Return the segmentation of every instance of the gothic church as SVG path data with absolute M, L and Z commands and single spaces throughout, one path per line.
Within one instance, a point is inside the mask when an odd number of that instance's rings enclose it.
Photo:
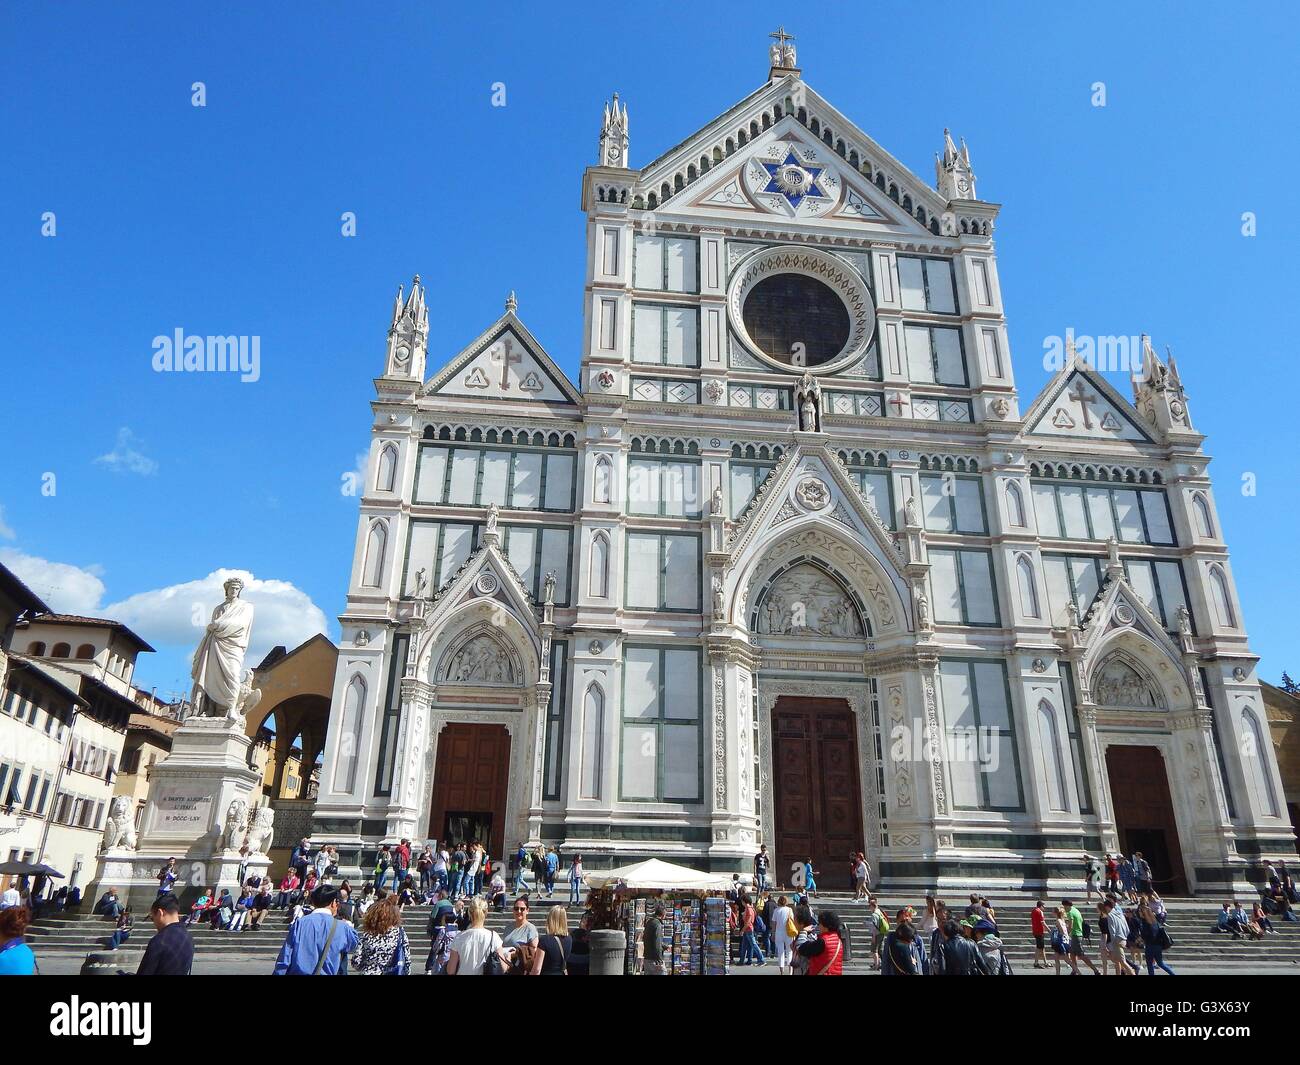
M 809 856 L 834 887 L 851 851 L 866 850 L 877 881 L 898 888 L 1079 885 L 1083 852 L 1143 850 L 1167 894 L 1239 886 L 1263 856 L 1295 853 L 1259 688 L 1203 453 L 1176 366 L 1146 347 L 1131 401 L 1074 354 L 1028 405 L 1015 390 L 993 239 L 999 206 L 978 197 L 969 151 L 946 134 L 931 186 L 803 82 L 789 37 L 771 47 L 768 81 L 666 154 L 632 169 L 627 107 L 616 98 L 605 108 L 597 162 L 582 177 L 588 255 L 580 379 L 570 382 L 522 321 L 515 301 L 464 350 L 427 372 L 428 305 L 418 277 L 393 303 L 346 607 L 313 838 L 340 846 L 344 874 L 369 870 L 381 841 L 481 838 L 496 857 L 540 840 L 597 868 L 653 856 L 706 869 L 747 871 L 760 842 L 773 853 L 778 877 Z

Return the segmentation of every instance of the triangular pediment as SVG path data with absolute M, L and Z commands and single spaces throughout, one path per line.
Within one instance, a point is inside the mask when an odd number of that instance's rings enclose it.
M 1113 565 L 1101 590 L 1081 625 L 1075 645 L 1080 655 L 1079 662 L 1093 702 L 1109 707 L 1160 708 L 1194 705 L 1199 685 L 1194 673 L 1184 662 L 1182 649 L 1163 628 L 1159 619 Z
M 761 229 L 765 225 L 816 221 L 820 225 L 837 223 L 849 227 L 871 227 L 899 238 L 929 239 L 932 235 L 926 228 L 793 118 L 785 118 L 730 157 L 670 202 L 673 214 L 705 214 L 716 218 L 719 212 Z
M 844 465 L 828 447 L 799 444 L 789 450 L 758 487 L 754 497 L 738 521 L 726 546 L 734 561 L 767 532 L 788 525 L 792 528 L 803 520 L 814 519 L 851 533 L 855 539 L 864 542 L 885 565 L 892 579 L 898 577 L 900 590 L 906 591 L 903 576 L 904 557 L 900 543 L 853 481 Z
M 1026 436 L 1147 443 L 1153 442 L 1152 430 L 1133 406 L 1099 373 L 1076 358 L 1056 373 L 1031 406 L 1024 419 Z
M 817 218 L 860 227 L 866 225 L 932 236 L 940 232 L 939 220 L 948 207 L 946 199 L 796 76 L 787 76 L 764 85 L 639 172 L 635 195 L 648 206 L 667 214 L 724 211 L 789 222 Z M 780 161 L 765 155 L 778 142 L 796 143 L 816 153 L 811 166 L 824 166 L 837 187 L 836 195 L 794 203 L 788 194 L 783 203 L 754 164 Z
M 475 607 L 485 607 L 494 612 L 504 610 L 517 619 L 533 640 L 540 640 L 535 601 L 499 546 L 496 532 L 484 533 L 484 542 L 462 565 L 425 605 L 423 623 L 426 630 L 437 631 L 450 615 Z
M 1080 625 L 1079 645 L 1083 651 L 1085 663 L 1096 660 L 1118 635 L 1135 635 L 1157 649 L 1168 661 L 1182 670 L 1181 650 L 1164 629 L 1160 620 L 1121 574 L 1112 570 L 1107 576 L 1104 584 Z
M 550 404 L 580 404 L 581 396 L 512 310 L 508 312 L 448 363 L 446 367 L 426 384 L 423 394 Z

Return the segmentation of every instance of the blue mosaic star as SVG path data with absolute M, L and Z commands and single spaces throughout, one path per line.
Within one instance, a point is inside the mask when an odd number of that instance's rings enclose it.
M 773 192 L 784 196 L 795 209 L 806 196 L 829 198 L 826 193 L 818 184 L 818 178 L 825 168 L 811 165 L 797 158 L 791 149 L 781 162 L 761 162 L 769 176 L 769 182 L 762 192 Z M 801 190 L 792 190 L 782 187 L 777 176 L 782 169 L 789 166 L 797 167 L 809 175 L 808 188 Z

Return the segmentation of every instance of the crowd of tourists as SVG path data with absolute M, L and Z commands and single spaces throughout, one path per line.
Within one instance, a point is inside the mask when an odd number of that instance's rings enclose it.
M 553 898 L 561 864 L 555 847 L 518 845 L 508 871 L 478 840 L 446 845 L 430 842 L 414 853 L 408 839 L 379 848 L 372 875 L 357 889 L 339 875 L 338 850 L 302 839 L 291 851 L 289 867 L 279 882 L 245 866 L 238 889 L 205 889 L 184 909 L 174 891 L 179 875 L 173 858 L 158 871 L 158 893 L 147 914 L 156 934 L 149 941 L 139 971 L 173 976 L 190 972 L 194 943 L 187 929 L 200 923 L 231 932 L 259 929 L 273 909 L 286 915 L 288 931 L 274 968 L 275 973 L 397 975 L 414 969 L 405 924 L 420 912 L 431 944 L 421 971 L 431 975 L 573 975 L 588 971 L 591 914 L 583 911 L 575 920 L 564 905 L 537 906 Z M 865 906 L 865 921 L 850 921 L 817 903 L 817 871 L 811 858 L 790 869 L 788 891 L 775 884 L 766 846 L 753 858 L 753 876 L 745 883 L 737 873 L 727 894 L 734 966 L 774 966 L 781 975 L 840 975 L 859 950 L 867 967 L 886 975 L 1008 975 L 1012 972 L 994 904 L 978 892 L 959 908 L 927 895 L 922 911 L 909 905 L 887 913 L 871 886 L 871 871 L 862 851 L 847 855 L 848 907 Z M 1028 915 L 1034 946 L 1033 967 L 1077 976 L 1084 969 L 1100 975 L 1175 974 L 1164 956 L 1174 945 L 1166 925 L 1168 915 L 1148 863 L 1141 853 L 1084 857 L 1085 902 L 1036 900 Z M 1248 908 L 1234 898 L 1223 902 L 1211 931 L 1256 941 L 1276 932 L 1273 920 L 1296 921 L 1300 895 L 1284 863 L 1264 862 L 1259 897 Z M 0 893 L 0 973 L 36 972 L 36 961 L 24 934 L 33 916 L 20 881 Z M 656 905 L 638 930 L 643 974 L 665 973 L 665 909 Z M 134 918 L 114 887 L 106 889 L 93 911 L 114 923 L 109 946 L 120 947 L 133 935 Z M 584 881 L 581 855 L 573 855 L 567 869 L 569 907 L 580 906 Z M 512 919 L 503 935 L 486 926 L 489 910 L 510 908 Z M 868 942 L 853 944 L 850 923 L 867 930 Z

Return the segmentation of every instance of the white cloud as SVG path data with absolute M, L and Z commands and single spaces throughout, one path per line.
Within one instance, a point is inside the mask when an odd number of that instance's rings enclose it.
M 238 575 L 245 583 L 241 596 L 256 608 L 251 640 L 245 663 L 248 668 L 256 666 L 271 648 L 279 644 L 291 649 L 317 633 L 328 633 L 326 617 L 306 593 L 284 580 L 259 579 L 247 570 L 219 569 L 202 578 L 134 594 L 117 602 L 102 604 L 106 590 L 100 566 L 83 567 L 48 560 L 6 547 L 0 549 L 0 560 L 57 612 L 103 617 L 123 623 L 157 648 L 176 647 L 188 653 L 196 646 L 214 608 L 224 600 L 224 580 Z
M 142 442 L 137 439 L 130 428 L 123 427 L 118 430 L 115 446 L 113 450 L 96 458 L 95 463 L 105 466 L 115 473 L 131 473 L 149 477 L 156 473 L 159 467 L 159 463 L 142 452 Z
M 99 566 L 80 567 L 72 564 L 51 561 L 10 548 L 0 548 L 0 560 L 57 612 L 80 614 L 94 614 L 99 608 L 105 589 Z
M 4 508 L 0 505 L 0 538 L 11 540 L 16 539 L 16 534 L 14 530 L 6 521 L 4 517 Z
M 101 608 L 102 614 L 127 625 L 151 643 L 192 648 L 196 646 L 214 608 L 224 600 L 223 582 L 232 576 L 239 576 L 246 584 L 240 596 L 251 603 L 255 610 L 251 641 L 245 660 L 246 667 L 253 668 L 274 645 L 283 645 L 290 649 L 317 633 L 327 633 L 326 617 L 307 594 L 287 581 L 257 578 L 246 570 L 218 569 L 200 579 L 139 593 Z

